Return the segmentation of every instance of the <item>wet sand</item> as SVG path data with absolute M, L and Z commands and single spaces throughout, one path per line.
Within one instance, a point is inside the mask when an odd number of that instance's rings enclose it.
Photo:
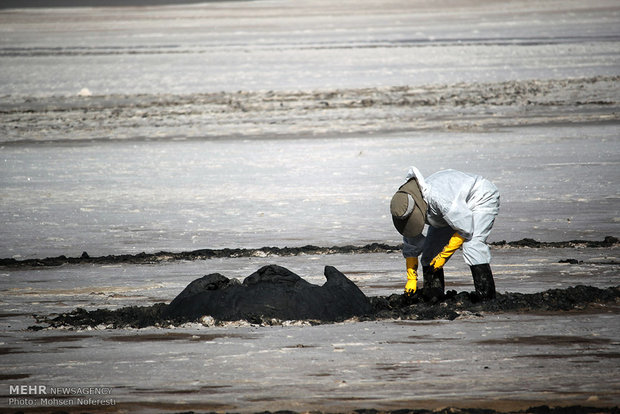
M 536 406 L 600 406 L 599 412 L 612 412 L 618 398 L 615 366 L 618 356 L 616 331 L 613 326 L 618 314 L 618 308 L 597 307 L 570 311 L 464 315 L 454 320 L 415 321 L 393 320 L 342 323 L 314 326 L 307 324 L 264 326 L 240 324 L 206 328 L 199 324 L 189 324 L 173 330 L 156 328 L 114 330 L 62 331 L 55 330 L 24 333 L 18 348 L 3 348 L 4 357 L 25 361 L 36 359 L 37 371 L 29 364 L 11 372 L 7 378 L 8 383 L 27 383 L 35 381 L 44 372 L 56 372 L 54 382 L 76 384 L 88 378 L 80 374 L 85 366 L 97 371 L 118 402 L 114 409 L 89 407 L 88 412 L 117 412 L 126 409 L 137 412 L 183 412 L 187 411 L 250 412 L 279 409 L 298 411 L 347 412 L 364 408 L 384 410 L 452 407 L 493 409 L 502 412 L 513 412 Z M 44 348 L 42 358 L 35 357 Z M 404 391 L 402 384 L 410 384 Z
M 512 246 L 521 242 L 492 247 L 499 299 L 486 305 L 468 303 L 461 294 L 438 304 L 407 303 L 400 293 L 403 285 L 400 252 L 304 254 L 298 256 L 238 257 L 149 264 L 67 264 L 40 268 L 37 277 L 28 270 L 15 270 L 15 276 L 30 280 L 28 293 L 21 288 L 4 296 L 14 311 L 2 315 L 6 383 L 84 384 L 110 387 L 116 407 L 88 407 L 88 412 L 164 412 L 203 411 L 252 413 L 268 410 L 347 412 L 359 409 L 391 410 L 454 407 L 514 412 L 541 405 L 567 407 L 598 407 L 598 412 L 612 412 L 618 401 L 618 287 L 617 258 L 617 243 L 609 247 L 589 247 L 569 242 L 536 247 Z M 227 265 L 232 269 L 253 269 L 274 261 L 292 268 L 309 265 L 307 272 L 325 263 L 340 264 L 377 306 L 377 316 L 324 324 L 314 321 L 279 321 L 275 320 L 220 322 L 210 319 L 168 326 L 135 328 L 106 324 L 105 319 L 72 327 L 62 323 L 73 316 L 120 315 L 132 308 L 134 316 L 144 309 L 156 309 L 155 303 L 167 303 L 206 267 Z M 450 262 L 446 272 L 447 289 L 465 293 L 473 288 L 468 270 L 460 262 Z M 126 273 L 134 291 L 120 290 L 87 282 L 84 272 L 92 265 L 94 278 L 112 279 L 105 272 Z M 175 283 L 153 289 L 154 271 L 168 276 L 181 269 Z M 61 315 L 55 328 L 30 328 L 50 326 L 35 318 L 52 318 Z M 130 267 L 148 270 L 138 280 Z M 599 288 L 566 287 L 567 283 L 595 285 Z M 52 282 L 59 271 L 67 281 Z M 46 412 L 46 407 L 37 407 L 27 412 Z M 68 283 L 62 294 L 60 283 Z M 69 412 L 84 410 L 74 406 Z M 85 310 L 73 312 L 77 305 Z M 53 374 L 53 382 L 44 380 Z M 55 290 L 46 280 L 57 285 Z

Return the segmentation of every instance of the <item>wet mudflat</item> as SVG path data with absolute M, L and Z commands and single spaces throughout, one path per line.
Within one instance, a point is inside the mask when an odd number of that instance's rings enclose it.
M 615 1 L 505 2 L 343 1 L 275 2 L 261 0 L 138 8 L 0 10 L 0 224 L 0 411 L 161 412 L 205 411 L 250 413 L 266 410 L 345 412 L 358 409 L 486 408 L 506 412 L 537 406 L 592 406 L 607 412 L 620 405 L 619 312 L 617 299 L 619 215 L 618 173 L 620 146 L 618 138 L 620 11 Z M 404 262 L 396 246 L 401 242 L 388 217 L 387 203 L 411 163 L 427 175 L 444 167 L 476 172 L 493 181 L 501 190 L 501 209 L 491 237 L 494 269 L 500 301 L 519 305 L 499 310 L 468 303 L 460 293 L 437 305 L 402 301 Z M 240 281 L 270 263 L 285 267 L 316 286 L 325 283 L 324 266 L 334 266 L 373 300 L 375 314 L 318 324 L 310 320 L 194 321 L 139 328 L 107 321 L 71 325 L 42 323 L 64 314 L 151 308 L 169 303 L 193 280 L 215 272 Z M 446 290 L 473 291 L 470 271 L 458 253 L 446 266 Z M 74 387 L 55 401 L 48 395 L 22 395 L 10 404 L 11 386 Z M 589 300 L 563 302 L 574 293 Z
M 268 265 L 262 267 L 241 282 L 216 273 L 210 274 L 194 280 L 180 293 L 168 303 L 160 303 L 150 306 L 130 306 L 114 310 L 102 309 L 88 311 L 81 308 L 55 316 L 40 315 L 35 318 L 44 325 L 32 325 L 29 329 L 36 330 L 54 327 L 84 328 L 171 327 L 191 322 L 200 322 L 207 326 L 217 324 L 221 325 L 229 321 L 241 321 L 261 325 L 272 325 L 295 321 L 317 324 L 349 320 L 411 319 L 422 320 L 444 319 L 453 320 L 464 314 L 484 312 L 497 313 L 512 312 L 561 311 L 610 306 L 613 310 L 620 301 L 620 285 L 602 289 L 591 286 L 580 285 L 563 289 L 550 289 L 542 292 L 526 294 L 510 292 L 500 293 L 493 300 L 483 301 L 473 292 L 450 290 L 442 297 L 428 297 L 423 289 L 413 294 L 393 294 L 389 296 L 367 296 L 348 278 L 332 266 L 325 266 L 326 283 L 319 285 L 312 284 L 282 266 Z
M 315 321 L 231 322 L 218 324 L 210 320 L 170 327 L 119 328 L 103 325 L 27 330 L 37 323 L 33 314 L 69 313 L 78 306 L 92 312 L 99 308 L 118 309 L 131 305 L 148 307 L 157 302 L 169 302 L 204 268 L 252 269 L 275 262 L 292 269 L 318 285 L 324 283 L 321 264 L 350 263 L 342 266 L 369 297 L 389 297 L 403 289 L 399 253 L 374 253 L 214 259 L 151 265 L 68 265 L 15 272 L 27 285 L 15 279 L 4 294 L 9 312 L 2 315 L 2 358 L 6 384 L 48 383 L 51 374 L 54 383 L 110 387 L 118 410 L 172 412 L 186 411 L 251 412 L 280 410 L 340 412 L 364 408 L 386 410 L 451 407 L 488 408 L 502 412 L 543 405 L 611 407 L 618 405 L 619 339 L 617 325 L 620 309 L 617 300 L 595 300 L 566 309 L 460 310 L 456 318 L 445 316 L 430 320 L 406 319 L 398 316 L 320 324 Z M 566 283 L 594 285 L 603 290 L 618 284 L 617 245 L 606 248 L 565 248 L 493 247 L 500 299 L 508 291 L 542 292 L 550 290 L 570 291 Z M 446 270 L 447 290 L 468 291 L 474 287 L 464 264 L 452 261 Z M 117 288 L 108 283 L 124 279 L 105 275 L 125 275 L 129 288 Z M 101 280 L 99 284 L 84 280 L 88 273 Z M 515 257 L 527 259 L 515 268 Z M 91 407 L 91 411 L 105 411 L 109 408 Z M 173 271 L 186 274 L 170 278 Z
M 96 371 L 100 382 L 112 388 L 118 407 L 147 412 L 155 407 L 160 411 L 208 410 L 243 412 L 256 412 L 264 409 L 317 410 L 337 412 L 362 408 L 392 409 L 409 408 L 435 408 L 448 406 L 493 408 L 501 411 L 521 409 L 542 404 L 612 406 L 618 402 L 618 336 L 613 326 L 618 314 L 607 310 L 591 312 L 564 312 L 553 314 L 508 314 L 464 317 L 457 320 L 349 322 L 317 326 L 240 326 L 211 327 L 207 335 L 202 325 L 189 325 L 172 331 L 164 329 L 89 331 L 78 334 L 45 331 L 22 334 L 17 348 L 5 350 L 4 356 L 23 363 L 9 371 L 14 384 L 44 380 L 52 372 L 57 383 L 93 384 L 91 372 Z

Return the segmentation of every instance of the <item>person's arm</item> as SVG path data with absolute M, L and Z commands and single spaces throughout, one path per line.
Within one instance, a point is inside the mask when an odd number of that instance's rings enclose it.
M 417 289 L 417 279 L 418 257 L 421 253 L 424 245 L 425 237 L 421 234 L 413 238 L 403 238 L 403 255 L 406 261 L 406 270 L 407 282 L 405 286 L 405 293 L 414 293 Z
M 436 270 L 442 268 L 447 260 L 451 257 L 454 252 L 460 248 L 465 240 L 458 232 L 455 232 L 450 239 L 448 243 L 438 255 L 433 258 L 430 264 Z

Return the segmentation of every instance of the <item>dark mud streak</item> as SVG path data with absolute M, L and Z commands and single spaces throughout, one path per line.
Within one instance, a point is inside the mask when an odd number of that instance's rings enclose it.
M 26 313 L 0 313 L 0 318 L 10 318 L 17 317 L 30 316 L 30 314 Z
M 530 345 L 534 346 L 549 345 L 555 346 L 562 345 L 605 345 L 609 344 L 613 341 L 607 338 L 574 336 L 546 335 L 539 335 L 537 336 L 523 336 L 500 339 L 490 339 L 478 341 L 477 344 L 500 345 L 509 344 Z
M 181 341 L 204 342 L 209 342 L 221 338 L 230 338 L 255 339 L 254 336 L 247 335 L 225 334 L 200 334 L 178 333 L 169 332 L 161 334 L 142 334 L 119 336 L 106 337 L 103 339 L 107 341 L 128 342 L 146 342 L 169 341 Z
M 174 253 L 170 252 L 145 253 L 101 256 L 97 257 L 90 257 L 86 251 L 79 257 L 67 257 L 63 255 L 50 258 L 18 260 L 11 258 L 0 259 L 0 266 L 12 268 L 51 266 L 58 266 L 66 264 L 114 264 L 118 263 L 147 264 L 185 260 L 202 260 L 218 258 L 258 257 L 271 256 L 289 256 L 333 254 L 387 253 L 401 250 L 401 245 L 393 246 L 377 243 L 361 246 L 344 246 L 322 247 L 310 245 L 299 247 L 264 247 L 256 249 L 233 248 L 215 249 L 203 249 L 187 252 Z
M 86 251 L 79 257 L 71 257 L 61 256 L 36 259 L 17 260 L 12 258 L 0 259 L 0 267 L 11 268 L 30 268 L 35 267 L 58 266 L 69 264 L 116 264 L 120 263 L 141 264 L 150 264 L 185 260 L 189 261 L 222 258 L 282 256 L 345 254 L 392 253 L 401 251 L 402 245 L 391 245 L 379 243 L 373 243 L 362 246 L 355 246 L 351 245 L 324 247 L 309 245 L 298 247 L 264 247 L 255 249 L 235 248 L 213 249 L 203 249 L 186 252 L 172 252 L 140 253 L 133 255 L 128 254 L 91 257 Z M 581 240 L 576 240 L 556 242 L 542 242 L 527 238 L 510 242 L 502 241 L 490 243 L 491 246 L 499 248 L 509 247 L 514 248 L 576 248 L 580 247 L 597 248 L 608 248 L 620 245 L 620 240 L 612 236 L 606 236 L 603 241 Z M 567 259 L 571 264 L 573 259 Z
M 27 341 L 35 343 L 42 343 L 49 344 L 47 343 L 69 342 L 73 342 L 82 340 L 92 338 L 92 335 L 56 335 L 52 336 L 47 336 L 32 338 L 28 338 Z
M 434 409 L 401 409 L 390 411 L 378 410 L 369 408 L 365 409 L 359 409 L 352 411 L 352 413 L 363 414 L 515 414 L 519 413 L 526 414 L 620 414 L 620 407 L 593 407 L 576 405 L 570 406 L 562 406 L 550 407 L 546 405 L 531 407 L 525 410 L 498 411 L 493 409 L 485 408 L 463 408 L 449 407 Z M 355 398 L 355 397 L 340 399 L 329 397 L 328 400 L 357 401 L 364 401 L 372 399 L 364 397 Z M 299 414 L 298 412 L 290 411 L 279 411 L 275 412 L 265 411 L 259 414 Z M 316 414 L 329 414 L 329 412 L 315 411 L 311 411 Z
M 0 355 L 6 355 L 13 354 L 26 353 L 26 351 L 24 351 L 20 348 L 14 347 L 0 347 Z
M 16 380 L 25 379 L 31 377 L 31 375 L 29 374 L 0 374 L 0 381 L 5 381 Z
M 616 359 L 620 358 L 620 353 L 600 352 L 588 352 L 584 353 L 580 349 L 578 353 L 570 354 L 536 354 L 516 355 L 512 358 L 524 358 L 547 359 L 580 359 L 585 358 L 608 359 Z

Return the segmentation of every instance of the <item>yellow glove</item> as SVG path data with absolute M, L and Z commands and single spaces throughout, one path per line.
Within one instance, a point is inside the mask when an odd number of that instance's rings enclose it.
M 407 277 L 407 282 L 405 288 L 405 293 L 414 293 L 417 289 L 417 277 L 418 257 L 406 257 Z
M 445 263 L 457 249 L 459 249 L 465 240 L 458 233 L 454 233 L 448 243 L 444 248 L 429 264 L 436 270 L 443 267 Z

